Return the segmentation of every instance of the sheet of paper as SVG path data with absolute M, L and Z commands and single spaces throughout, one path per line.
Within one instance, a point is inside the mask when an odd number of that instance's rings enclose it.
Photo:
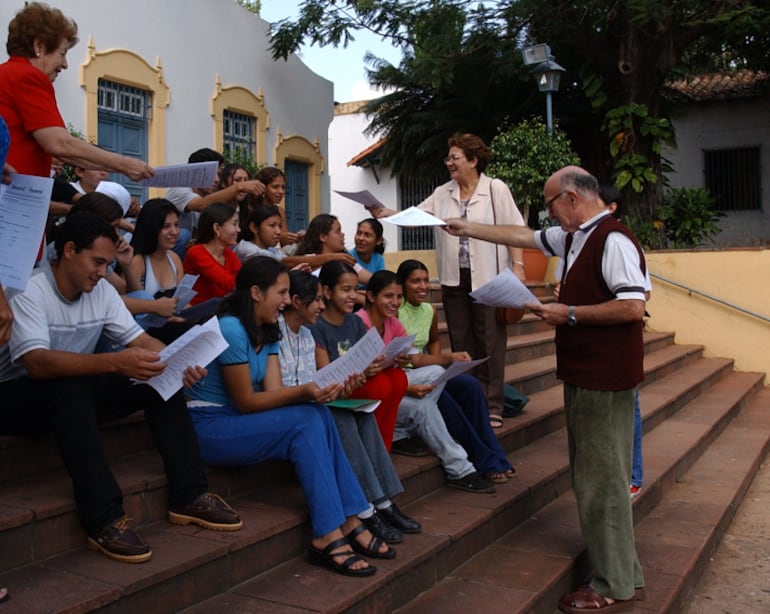
M 416 349 L 412 346 L 417 335 L 411 335 L 404 337 L 399 337 L 392 339 L 383 352 L 385 359 L 385 368 L 393 365 L 396 355 L 403 353 L 415 353 L 411 351 Z
M 382 221 L 390 223 L 395 225 L 409 227 L 442 226 L 446 225 L 443 220 L 417 207 L 410 207 L 394 215 L 388 217 L 382 218 Z
M 154 167 L 154 176 L 140 181 L 139 183 L 146 186 L 172 188 L 170 187 L 210 188 L 216 180 L 218 167 L 218 161 L 205 162 Z
M 493 279 L 476 290 L 470 293 L 471 297 L 481 304 L 498 307 L 510 307 L 521 308 L 525 304 L 530 303 L 538 304 L 540 302 L 524 283 L 509 269 L 505 269 Z
M 363 399 L 338 399 L 327 404 L 326 406 L 341 409 L 345 409 L 351 411 L 370 413 L 374 412 L 381 403 L 379 400 Z
M 220 332 L 218 318 L 213 318 L 202 325 L 197 325 L 193 327 L 161 351 L 160 360 L 168 364 L 162 373 L 143 382 L 154 388 L 165 401 L 183 387 L 183 376 L 186 368 L 197 365 L 204 366 L 209 364 L 227 348 L 228 344 Z
M 34 266 L 47 219 L 53 183 L 53 179 L 17 174 L 13 174 L 11 185 L 3 185 L 0 189 L 0 285 L 24 291 Z
M 384 347 L 382 339 L 376 329 L 372 327 L 352 348 L 328 365 L 314 373 L 312 380 L 319 388 L 324 388 L 332 384 L 345 382 L 350 375 L 363 372 L 378 355 L 382 354 Z
M 458 361 L 453 363 L 448 367 L 444 371 L 432 384 L 435 386 L 445 382 L 454 377 L 470 370 L 489 359 L 489 357 L 479 359 L 470 361 Z
M 199 275 L 184 274 L 182 281 L 177 287 L 173 296 L 178 299 L 176 313 L 179 314 L 190 302 L 197 294 L 197 292 L 191 289 L 198 279 Z
M 350 199 L 363 205 L 366 209 L 370 211 L 382 208 L 384 208 L 383 204 L 367 190 L 355 192 L 347 192 L 335 190 L 336 193 L 346 198 Z

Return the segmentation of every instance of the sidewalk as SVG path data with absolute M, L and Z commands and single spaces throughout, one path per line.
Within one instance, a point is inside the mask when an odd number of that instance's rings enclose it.
M 683 614 L 757 614 L 770 611 L 770 456 L 768 456 L 758 472 L 731 524 L 722 539 L 694 593 L 692 600 Z

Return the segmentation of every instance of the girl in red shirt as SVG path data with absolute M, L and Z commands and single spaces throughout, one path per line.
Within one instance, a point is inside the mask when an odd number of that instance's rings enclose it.
M 209 299 L 228 295 L 235 287 L 235 277 L 242 264 L 232 248 L 236 245 L 240 231 L 237 213 L 230 205 L 216 203 L 207 207 L 201 214 L 198 225 L 198 240 L 187 252 L 184 261 L 184 272 L 200 276 L 192 288 L 198 293 L 191 301 L 192 306 Z

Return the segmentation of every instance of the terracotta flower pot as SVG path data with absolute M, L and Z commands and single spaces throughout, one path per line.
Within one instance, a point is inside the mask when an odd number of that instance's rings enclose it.
M 524 248 L 524 261 L 526 277 L 527 281 L 543 281 L 548 267 L 548 258 L 540 249 Z

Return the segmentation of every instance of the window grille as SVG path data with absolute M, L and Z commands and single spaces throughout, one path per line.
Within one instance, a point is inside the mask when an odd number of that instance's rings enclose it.
M 399 180 L 400 209 L 405 209 L 418 204 L 431 195 L 437 186 L 445 182 L 445 177 L 438 177 L 431 180 L 426 180 L 402 175 Z M 401 231 L 401 250 L 431 250 L 435 249 L 434 231 L 432 227 L 421 227 L 417 228 L 403 227 Z
M 226 156 L 239 151 L 246 154 L 247 158 L 254 159 L 255 149 L 255 142 L 254 138 L 255 126 L 255 117 L 227 110 L 223 111 L 223 150 Z
M 761 187 L 760 150 L 758 146 L 740 148 L 712 150 L 704 150 L 704 170 L 706 187 L 715 199 L 715 209 L 727 212 L 733 211 L 761 209 Z
M 141 119 L 147 118 L 151 100 L 148 92 L 129 86 L 103 80 L 99 80 L 97 97 L 98 105 L 98 110 L 115 112 L 125 116 L 130 116 Z

